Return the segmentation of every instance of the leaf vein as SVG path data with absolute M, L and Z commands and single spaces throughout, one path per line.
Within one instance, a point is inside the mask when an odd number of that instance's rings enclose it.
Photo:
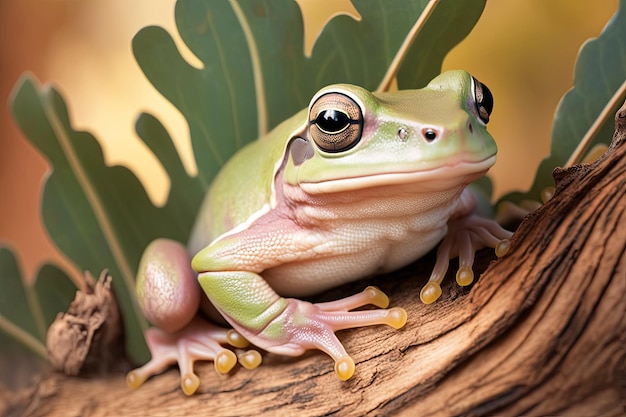
M 267 107 L 265 95 L 265 90 L 263 74 L 259 53 L 251 28 L 241 8 L 236 0 L 229 0 L 230 3 L 244 33 L 249 50 L 252 66 L 255 89 L 257 109 L 258 137 L 262 136 L 268 132 Z

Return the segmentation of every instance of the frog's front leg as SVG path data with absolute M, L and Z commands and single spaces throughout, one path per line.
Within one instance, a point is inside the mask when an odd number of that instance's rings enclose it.
M 448 230 L 446 235 L 438 248 L 436 262 L 428 282 L 421 290 L 420 295 L 422 302 L 429 304 L 437 300 L 441 295 L 442 291 L 440 285 L 447 271 L 450 260 L 459 257 L 459 268 L 456 275 L 456 281 L 461 286 L 468 286 L 474 281 L 474 274 L 472 269 L 475 252 L 480 249 L 486 247 L 494 248 L 498 257 L 504 256 L 508 251 L 510 244 L 510 239 L 513 233 L 503 228 L 494 220 L 482 217 L 474 213 L 476 205 L 476 196 L 467 188 L 461 196 L 458 212 L 448 222 Z
M 146 379 L 167 369 L 170 365 L 178 363 L 181 377 L 181 388 L 185 394 L 190 395 L 196 391 L 199 385 L 199 378 L 194 372 L 194 362 L 200 360 L 213 361 L 217 372 L 228 373 L 237 362 L 237 355 L 222 345 L 230 345 L 237 348 L 244 348 L 249 344 L 243 337 L 234 331 L 214 325 L 198 315 L 201 293 L 195 273 L 191 268 L 185 247 L 177 242 L 165 239 L 157 239 L 146 248 L 139 266 L 137 281 L 137 293 L 140 306 L 146 318 L 155 326 L 146 330 L 145 337 L 152 356 L 151 360 L 143 366 L 132 371 L 127 376 L 127 383 L 132 389 L 140 387 Z M 255 351 L 248 351 L 239 356 L 239 362 L 248 369 L 254 368 L 260 364 L 260 355 Z
M 390 304 L 388 298 L 377 288 L 369 287 L 359 294 L 338 301 L 315 304 L 291 298 L 283 298 L 277 295 L 261 276 L 255 272 L 235 271 L 222 271 L 218 272 L 206 272 L 199 275 L 201 285 L 210 300 L 233 327 L 252 343 L 270 352 L 291 356 L 297 356 L 311 349 L 323 350 L 335 360 L 335 372 L 341 380 L 348 380 L 356 370 L 354 362 L 334 333 L 339 330 L 378 324 L 386 324 L 396 329 L 403 327 L 407 319 L 407 313 L 401 308 L 384 309 Z M 377 306 L 382 309 L 357 311 L 350 310 L 370 304 Z

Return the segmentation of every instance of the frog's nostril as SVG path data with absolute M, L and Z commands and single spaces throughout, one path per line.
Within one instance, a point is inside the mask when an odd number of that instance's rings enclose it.
M 474 132 L 473 125 L 470 120 L 469 122 L 468 120 L 468 124 L 467 128 L 470 134 L 473 134 Z
M 408 138 L 408 132 L 406 128 L 404 127 L 399 127 L 397 133 L 398 138 L 402 141 L 406 141 Z

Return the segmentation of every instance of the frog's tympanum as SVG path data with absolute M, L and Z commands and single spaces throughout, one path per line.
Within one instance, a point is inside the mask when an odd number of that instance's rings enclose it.
M 458 284 L 469 285 L 473 280 L 472 264 L 476 249 L 487 246 L 504 253 L 511 233 L 474 213 L 477 203 L 467 185 L 485 174 L 496 160 L 496 144 L 486 129 L 494 101 L 488 88 L 464 71 L 449 71 L 435 78 L 423 89 L 374 94 L 354 85 L 331 85 L 314 94 L 309 106 L 278 126 L 272 132 L 240 150 L 220 171 L 204 200 L 188 246 L 160 238 L 148 246 L 140 264 L 137 281 L 138 300 L 146 317 L 154 326 L 144 334 L 152 354 L 151 362 L 127 374 L 128 385 L 138 387 L 149 377 L 178 362 L 181 374 L 181 386 L 186 395 L 195 392 L 200 382 L 193 370 L 194 360 L 212 360 L 218 373 L 227 373 L 238 361 L 248 369 L 258 366 L 262 357 L 254 350 L 243 351 L 248 342 L 274 354 L 296 356 L 310 349 L 319 349 L 333 358 L 337 376 L 346 381 L 355 372 L 355 364 L 335 334 L 337 330 L 383 324 L 399 329 L 406 324 L 407 314 L 401 307 L 387 308 L 390 300 L 378 289 L 370 286 L 361 293 L 331 302 L 313 304 L 299 299 L 351 281 L 404 267 L 440 244 L 432 276 L 419 295 L 426 304 L 435 301 L 441 294 L 440 286 L 450 259 L 459 256 Z M 223 317 L 222 326 L 209 322 L 206 317 Z M 379 309 L 352 310 L 370 304 Z

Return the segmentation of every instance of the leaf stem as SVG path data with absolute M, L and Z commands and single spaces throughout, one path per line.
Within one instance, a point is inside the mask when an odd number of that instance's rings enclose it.
M 0 328 L 9 335 L 23 344 L 43 359 L 47 360 L 48 358 L 45 346 L 36 338 L 27 332 L 20 328 L 0 314 Z
M 626 80 L 625 80 L 607 103 L 584 136 L 566 163 L 565 168 L 571 167 L 581 161 L 585 152 L 594 138 L 598 133 L 603 124 L 605 123 L 612 114 L 613 110 L 626 94 Z
M 402 63 L 410 47 L 439 2 L 441 0 L 430 0 L 413 26 L 405 38 L 376 91 L 377 92 L 383 92 L 388 91 L 393 82 Z
M 252 65 L 255 88 L 257 114 L 258 132 L 259 138 L 268 132 L 267 108 L 264 87 L 263 73 L 258 50 L 253 33 L 247 20 L 240 6 L 236 0 L 228 0 L 237 18 L 244 33 L 249 50 Z

